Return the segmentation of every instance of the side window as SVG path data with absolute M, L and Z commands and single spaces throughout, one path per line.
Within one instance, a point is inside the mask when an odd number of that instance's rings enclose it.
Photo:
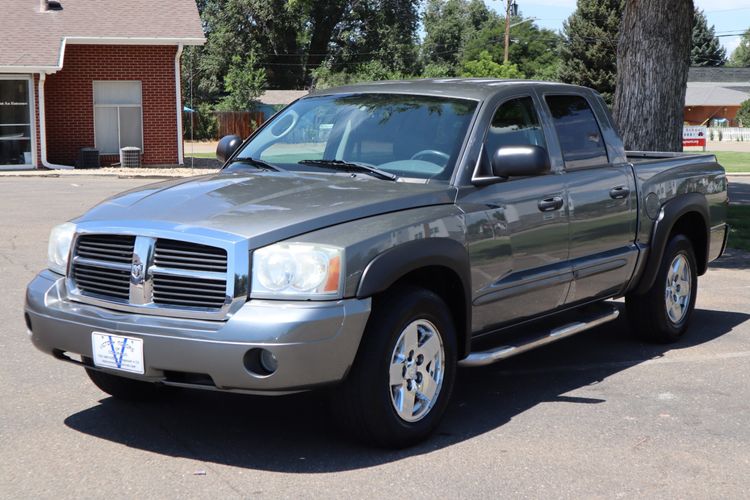
M 596 118 L 587 101 L 582 96 L 568 95 L 552 95 L 545 98 L 551 113 L 560 144 L 566 169 L 580 168 L 604 164 L 608 162 L 606 148 Z
M 531 97 L 524 97 L 505 102 L 498 108 L 493 117 L 485 142 L 486 149 L 491 156 L 498 148 L 510 146 L 536 145 L 546 147 L 546 143 L 541 125 Z

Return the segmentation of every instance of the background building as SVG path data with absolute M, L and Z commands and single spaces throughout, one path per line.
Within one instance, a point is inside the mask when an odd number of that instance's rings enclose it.
M 140 147 L 144 164 L 174 164 L 183 162 L 180 78 L 180 57 L 184 46 L 204 44 L 202 26 L 194 0 L 130 0 L 122 2 L 103 2 L 95 0 L 4 0 L 0 24 L 0 168 L 73 166 L 77 160 L 81 148 L 94 147 L 99 151 L 103 163 L 118 162 L 119 149 L 128 146 Z

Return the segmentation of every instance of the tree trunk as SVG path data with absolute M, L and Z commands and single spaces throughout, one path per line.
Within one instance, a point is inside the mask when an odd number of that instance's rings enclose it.
M 694 8 L 692 0 L 626 0 L 617 54 L 617 83 L 613 113 L 627 149 L 657 151 L 682 151 L 682 132 L 687 78 L 690 60 L 691 40 Z

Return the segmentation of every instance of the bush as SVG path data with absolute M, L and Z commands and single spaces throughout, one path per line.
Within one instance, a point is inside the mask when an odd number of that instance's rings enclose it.
M 741 104 L 737 114 L 736 119 L 740 127 L 750 127 L 750 98 Z
M 492 57 L 488 51 L 485 50 L 480 53 L 478 60 L 474 60 L 466 61 L 463 66 L 463 70 L 460 76 L 467 77 L 483 77 L 513 79 L 521 79 L 526 77 L 518 68 L 515 64 L 499 64 L 492 60 Z

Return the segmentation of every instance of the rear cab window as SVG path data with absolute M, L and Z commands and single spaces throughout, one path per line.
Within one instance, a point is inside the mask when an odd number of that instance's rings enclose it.
M 591 167 L 609 163 L 605 143 L 595 116 L 587 100 L 581 96 L 575 95 L 546 95 L 545 100 L 550 111 L 555 130 L 557 134 L 566 170 Z

